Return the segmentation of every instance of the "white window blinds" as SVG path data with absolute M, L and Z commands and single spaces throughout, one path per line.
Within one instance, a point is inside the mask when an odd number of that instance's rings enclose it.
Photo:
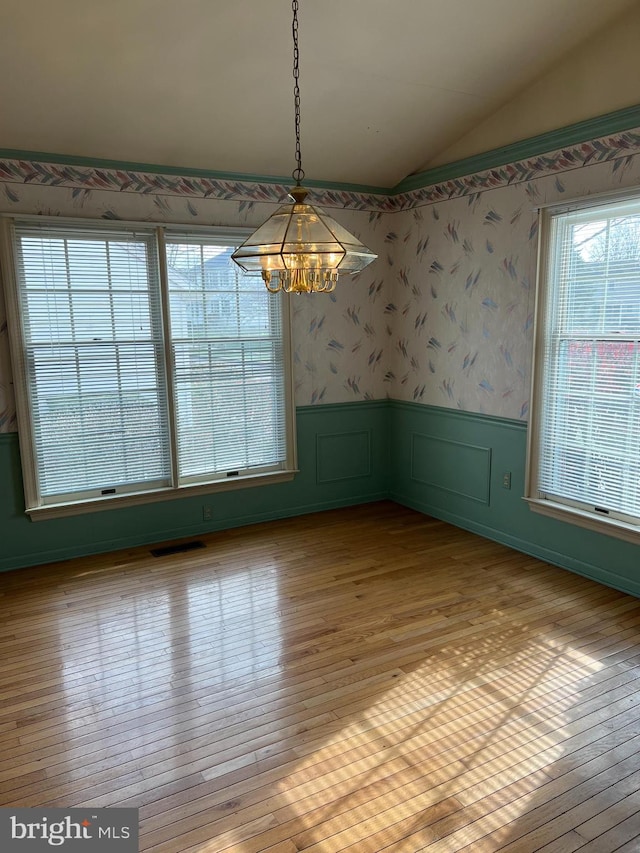
M 536 368 L 540 373 L 539 391 L 533 402 L 537 421 L 537 497 L 568 503 L 600 517 L 617 519 L 634 524 L 640 523 L 640 200 L 629 200 L 570 211 L 549 212 L 547 262 L 542 296 L 543 310 L 539 318 L 540 336 Z
M 112 232 L 103 235 L 92 231 L 44 229 L 24 224 L 16 229 L 16 254 L 19 259 L 18 278 L 26 370 L 38 488 L 43 499 L 99 494 L 106 490 L 169 484 L 170 456 L 167 425 L 157 264 L 152 232 Z
M 177 424 L 179 477 L 181 482 L 198 482 L 217 477 L 235 477 L 239 474 L 277 469 L 285 463 L 287 456 L 287 432 L 282 319 L 280 301 L 272 299 L 259 278 L 244 276 L 230 258 L 233 249 L 196 234 L 172 235 L 166 237 L 173 364 L 173 382 Z
M 243 275 L 229 258 L 239 240 L 214 231 L 188 233 L 180 229 L 25 219 L 13 223 L 14 289 L 12 301 L 20 334 L 12 349 L 19 354 L 17 370 L 21 440 L 27 442 L 25 481 L 28 509 L 214 484 L 294 470 L 293 426 L 286 302 L 269 296 L 260 281 Z

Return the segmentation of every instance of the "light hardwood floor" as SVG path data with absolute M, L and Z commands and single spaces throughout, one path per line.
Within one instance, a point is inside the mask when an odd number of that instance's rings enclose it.
M 381 503 L 206 535 L 203 549 L 154 559 L 146 547 L 0 575 L 0 806 L 134 806 L 140 809 L 141 849 L 160 853 L 338 853 L 460 853 L 552 853 L 640 852 L 640 601 L 393 504 Z

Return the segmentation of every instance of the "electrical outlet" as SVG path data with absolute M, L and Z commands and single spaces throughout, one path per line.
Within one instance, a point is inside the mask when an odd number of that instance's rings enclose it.
M 503 472 L 502 484 L 503 488 L 508 490 L 511 489 L 511 472 L 505 472 L 504 474 Z
M 207 521 L 212 520 L 212 509 L 210 505 L 202 505 L 202 517 L 203 521 Z

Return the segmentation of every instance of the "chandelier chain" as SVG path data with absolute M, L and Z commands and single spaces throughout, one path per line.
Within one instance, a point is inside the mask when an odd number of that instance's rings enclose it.
M 292 0 L 293 21 L 292 24 L 293 46 L 293 68 L 294 90 L 295 125 L 296 147 L 296 167 L 293 172 L 292 176 L 298 186 L 301 184 L 305 174 L 302 166 L 300 136 L 300 99 L 299 76 L 299 58 L 298 35 L 298 11 L 299 5 L 298 0 Z
M 298 20 L 299 0 L 292 0 L 293 70 L 295 117 L 295 145 L 296 167 L 292 174 L 295 184 L 289 191 L 289 202 L 281 206 L 232 253 L 232 260 L 247 273 L 260 273 L 269 293 L 283 292 L 288 294 L 317 293 L 331 293 L 335 288 L 340 274 L 353 275 L 366 267 L 376 256 L 323 211 L 306 202 L 308 192 L 302 184 L 305 175 L 301 155 Z

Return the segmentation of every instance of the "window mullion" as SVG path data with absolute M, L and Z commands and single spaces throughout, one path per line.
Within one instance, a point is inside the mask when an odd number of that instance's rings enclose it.
M 117 324 L 114 301 L 114 286 L 113 281 L 110 243 L 106 241 L 105 248 L 106 274 L 107 278 L 111 334 L 113 342 L 114 352 L 113 352 L 115 371 L 117 378 L 118 393 L 122 401 L 124 392 L 123 385 L 123 373 L 121 353 L 118 343 Z M 120 408 L 118 418 L 121 432 L 124 433 L 126 429 L 122 408 Z M 127 475 L 129 474 L 129 461 L 127 452 L 125 449 L 124 469 Z
M 175 362 L 174 349 L 171 332 L 171 320 L 165 233 L 163 228 L 158 228 L 156 232 L 159 278 L 161 317 L 162 322 L 164 369 L 166 378 L 165 389 L 168 426 L 171 474 L 171 484 L 175 489 L 179 484 L 178 435 L 174 377 L 175 373 Z
M 65 273 L 66 285 L 66 294 L 69 313 L 70 335 L 70 344 L 73 351 L 73 355 L 76 383 L 78 390 L 79 399 L 83 399 L 82 367 L 80 361 L 80 354 L 79 343 L 76 336 L 76 320 L 75 309 L 73 299 L 73 282 L 72 282 L 68 240 L 64 239 L 64 246 Z M 84 429 L 85 425 L 84 410 L 81 406 L 79 414 Z M 40 420 L 41 414 L 39 408 L 34 406 L 34 410 L 37 410 L 37 419 Z

